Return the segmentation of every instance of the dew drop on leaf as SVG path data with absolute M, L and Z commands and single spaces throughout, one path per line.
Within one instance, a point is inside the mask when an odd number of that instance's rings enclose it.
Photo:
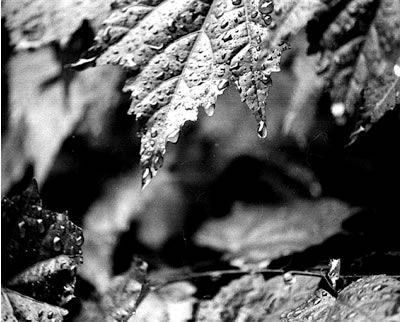
M 172 131 L 167 137 L 167 141 L 168 141 L 172 143 L 177 143 L 179 136 L 179 129 L 176 129 Z
M 229 81 L 227 79 L 223 79 L 219 81 L 218 86 L 217 85 L 218 90 L 222 90 L 226 89 L 229 85 Z
M 266 25 L 270 25 L 272 21 L 272 19 L 270 15 L 263 15 L 262 18 L 263 16 L 263 20 Z
M 209 116 L 213 116 L 215 111 L 215 104 L 211 103 L 210 103 L 206 105 L 204 109 L 206 114 Z
M 274 6 L 273 1 L 269 0 L 261 0 L 259 4 L 259 11 L 263 14 L 269 14 L 273 12 L 274 8 Z
M 232 4 L 235 5 L 240 5 L 241 4 L 241 0 L 232 0 Z

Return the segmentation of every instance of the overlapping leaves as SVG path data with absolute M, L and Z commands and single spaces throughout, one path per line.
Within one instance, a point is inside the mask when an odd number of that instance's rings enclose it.
M 383 0 L 361 0 L 339 1 L 325 1 L 325 7 L 318 11 L 308 27 L 310 53 L 321 52 L 319 72 L 324 78 L 330 91 L 333 105 L 337 111 L 332 111 L 342 118 L 344 113 L 351 117 L 357 128 L 353 133 L 353 141 L 359 133 L 367 130 L 388 111 L 399 105 L 400 101 L 400 86 L 399 75 L 395 73 L 395 64 L 399 64 L 400 54 L 400 5 L 399 1 Z
M 44 209 L 37 188 L 36 181 L 20 195 L 15 196 L 10 199 L 4 198 L 2 202 L 2 244 L 3 249 L 2 256 L 4 285 L 8 288 L 3 290 L 4 305 L 9 305 L 3 310 L 7 312 L 8 319 L 12 322 L 13 316 L 18 320 L 25 319 L 39 321 L 55 318 L 59 322 L 67 311 L 57 306 L 66 304 L 73 296 L 76 270 L 82 259 L 81 245 L 84 243 L 81 229 L 72 223 L 66 213 L 57 213 Z

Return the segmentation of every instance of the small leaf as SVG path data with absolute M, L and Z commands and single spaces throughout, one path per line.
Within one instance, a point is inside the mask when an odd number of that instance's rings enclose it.
M 282 315 L 281 318 L 284 321 L 340 321 L 352 322 L 371 321 L 397 321 L 400 316 L 399 304 L 400 298 L 400 282 L 393 278 L 383 275 L 379 275 L 362 278 L 352 283 L 340 291 L 337 298 L 334 297 L 324 290 L 320 289 L 311 297 L 301 305 Z
M 6 25 L 11 33 L 10 37 L 13 45 L 19 50 L 42 47 L 56 41 L 64 45 L 67 43 L 71 36 L 81 25 L 84 20 L 89 21 L 95 28 L 98 27 L 110 10 L 110 0 L 61 0 L 51 4 L 46 1 L 40 0 L 6 0 L 2 2 L 2 16 L 6 18 Z
M 310 45 L 310 52 L 321 52 L 321 57 L 319 65 L 319 72 L 323 77 L 330 92 L 333 104 L 343 104 L 347 115 L 355 124 L 355 130 L 351 137 L 351 143 L 357 138 L 358 134 L 367 130 L 387 112 L 400 104 L 400 81 L 394 70 L 400 56 L 400 36 L 397 31 L 400 27 L 400 5 L 399 1 L 384 0 L 380 1 L 368 0 L 352 0 L 343 6 L 341 1 L 327 2 L 325 7 L 316 13 L 308 28 Z
M 275 321 L 279 320 L 280 315 L 290 307 L 296 306 L 296 303 L 301 303 L 312 294 L 317 288 L 321 278 L 306 276 L 296 276 L 291 283 L 286 283 L 281 275 L 265 281 L 261 275 L 246 275 L 239 279 L 232 282 L 227 286 L 223 287 L 217 295 L 211 300 L 201 302 L 196 321 L 261 321 Z
M 345 204 L 333 199 L 323 199 L 319 201 L 298 201 L 284 207 L 277 207 L 237 206 L 228 218 L 211 220 L 202 227 L 195 237 L 196 242 L 200 245 L 209 247 L 228 252 L 229 257 L 234 265 L 239 266 L 255 263 L 266 265 L 273 259 L 306 249 L 307 247 L 321 243 L 327 238 L 341 231 L 341 222 L 350 216 L 353 210 Z

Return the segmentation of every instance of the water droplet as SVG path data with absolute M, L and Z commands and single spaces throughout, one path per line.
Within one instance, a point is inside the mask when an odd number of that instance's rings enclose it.
M 267 126 L 265 122 L 264 121 L 261 121 L 258 123 L 258 127 L 257 132 L 259 137 L 262 138 L 266 138 L 267 136 Z
M 270 25 L 272 21 L 272 19 L 270 15 L 263 15 L 262 17 L 264 22 L 266 25 Z
M 256 38 L 256 41 L 259 45 L 262 41 L 261 36 L 258 35 Z
M 222 90 L 226 89 L 229 85 L 229 81 L 227 79 L 223 79 L 221 80 L 220 80 L 217 86 L 218 90 Z
M 400 77 L 400 65 L 396 64 L 395 64 L 393 68 L 393 70 L 394 74 L 398 77 Z
M 18 226 L 20 238 L 24 238 L 26 233 L 26 229 L 25 225 L 26 226 L 24 221 L 22 221 L 18 223 Z
M 287 272 L 283 274 L 283 279 L 285 284 L 289 285 L 293 283 L 294 281 L 294 276 L 289 272 Z
M 154 77 L 158 80 L 162 80 L 163 79 L 165 74 L 164 73 L 163 71 L 160 72 Z
M 213 116 L 213 115 L 215 111 L 215 104 L 211 103 L 210 103 L 206 105 L 204 109 L 206 114 L 209 116 Z
M 257 11 L 253 11 L 250 15 L 251 18 L 254 19 L 258 16 L 258 12 Z
M 179 136 L 179 129 L 175 129 L 169 133 L 167 137 L 167 141 L 168 141 L 172 143 L 177 143 Z
M 164 160 L 162 155 L 157 155 L 154 160 L 154 163 L 155 169 L 158 169 L 162 167 L 163 163 Z
M 232 4 L 234 5 L 238 5 L 237 6 L 241 4 L 241 0 L 232 0 Z
M 149 184 L 152 178 L 152 176 L 151 172 L 149 168 L 145 168 L 142 174 L 142 190 Z
M 82 235 L 81 235 L 77 237 L 76 240 L 76 245 L 78 246 L 82 246 L 84 241 L 84 239 Z
M 151 132 L 151 137 L 154 138 L 158 135 L 158 133 L 156 129 L 152 129 Z
M 344 103 L 340 102 L 336 102 L 331 105 L 331 111 L 332 115 L 336 118 L 342 118 L 345 112 L 345 107 Z
M 163 46 L 164 48 L 164 43 L 163 45 L 162 43 L 157 45 L 149 44 L 148 43 L 148 47 L 156 51 L 158 51 L 162 50 Z
M 53 249 L 56 251 L 60 251 L 62 247 L 62 245 L 60 237 L 56 236 L 55 238 L 54 236 L 53 243 Z
M 42 234 L 43 233 L 45 232 L 45 227 L 42 219 L 37 219 L 36 224 L 37 222 L 38 232 Z
M 273 1 L 269 0 L 261 0 L 259 4 L 259 11 L 263 14 L 271 14 L 273 12 L 274 8 L 274 6 Z
M 54 317 L 54 313 L 53 312 L 49 312 L 47 315 L 48 318 L 51 319 Z
M 230 21 L 226 20 L 222 22 L 220 26 L 223 30 L 224 29 L 228 26 L 229 22 Z
M 222 36 L 222 40 L 225 42 L 227 42 L 233 39 L 232 34 L 228 32 L 226 33 Z

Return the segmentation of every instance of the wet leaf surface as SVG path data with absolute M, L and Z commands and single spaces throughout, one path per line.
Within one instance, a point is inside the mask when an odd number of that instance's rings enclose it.
M 281 318 L 284 321 L 347 321 L 351 322 L 366 321 L 397 321 L 400 316 L 399 304 L 400 296 L 400 282 L 396 279 L 383 275 L 376 275 L 362 278 L 352 283 L 339 292 L 337 299 L 324 290 L 319 289 L 314 295 L 301 305 L 287 313 L 283 314 Z
M 400 104 L 400 86 L 399 75 L 396 75 L 395 70 L 399 63 L 400 53 L 400 36 L 398 32 L 400 25 L 400 5 L 397 1 L 385 0 L 381 1 L 367 0 L 354 0 L 347 3 L 343 1 L 326 2 L 326 7 L 316 13 L 308 28 L 310 47 L 310 53 L 320 52 L 321 56 L 318 71 L 325 80 L 332 99 L 332 112 L 339 120 L 343 117 L 349 117 L 356 125 L 351 137 L 352 143 L 360 133 L 366 131 L 388 111 L 393 109 Z
M 321 278 L 306 276 L 296 276 L 290 281 L 285 281 L 282 276 L 277 276 L 266 281 L 261 275 L 248 275 L 236 280 L 222 288 L 218 294 L 213 299 L 201 302 L 196 321 L 278 321 L 281 314 L 290 308 L 297 305 L 314 293 L 318 286 Z

